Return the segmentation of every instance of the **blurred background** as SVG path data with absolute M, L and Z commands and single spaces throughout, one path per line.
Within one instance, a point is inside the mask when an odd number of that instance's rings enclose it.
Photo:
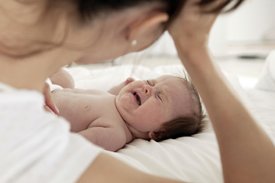
M 240 52 L 250 51 L 246 50 L 241 49 L 244 48 L 255 49 L 256 53 L 261 52 L 265 50 L 267 51 L 275 45 L 275 9 L 274 11 L 275 4 L 275 0 L 246 0 L 241 7 L 234 11 L 230 13 L 219 16 L 215 24 L 211 33 L 209 45 L 212 52 L 215 56 L 227 56 L 233 54 L 229 49 L 238 48 Z M 176 53 L 168 34 L 164 35 L 160 41 L 151 49 L 151 53 L 154 54 L 175 55 Z
M 210 35 L 209 48 L 214 58 L 223 70 L 237 75 L 257 77 L 259 75 L 264 63 L 265 59 L 270 51 L 275 48 L 275 9 L 274 11 L 275 4 L 275 0 L 247 0 L 236 10 L 227 14 L 220 15 L 215 23 Z M 128 64 L 143 65 L 152 68 L 161 65 L 167 65 L 180 64 L 172 41 L 168 33 L 165 33 L 158 42 L 157 42 L 149 48 L 142 52 L 128 55 L 115 60 L 110 63 L 106 63 L 104 67 L 109 64 L 108 66 Z M 93 66 L 94 67 L 103 66 L 101 65 Z

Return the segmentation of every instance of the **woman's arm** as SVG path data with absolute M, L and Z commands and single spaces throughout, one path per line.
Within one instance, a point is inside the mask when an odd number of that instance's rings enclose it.
M 149 183 L 180 183 L 180 181 L 177 181 L 165 178 L 161 178 L 157 176 L 150 175 L 146 173 L 140 171 L 116 159 L 105 153 L 101 153 L 91 165 L 85 172 L 78 181 L 78 183 L 89 183 L 93 182 L 98 183 Z
M 224 81 L 222 75 L 219 70 L 212 61 L 206 48 L 209 31 L 217 15 L 209 14 L 202 14 L 200 9 L 189 1 L 186 5 L 180 16 L 171 27 L 170 32 L 174 40 L 179 56 L 192 79 L 192 81 L 197 88 L 205 104 L 216 133 L 220 149 L 224 178 L 225 182 L 243 183 L 246 182 L 252 183 L 269 182 L 275 182 L 275 176 L 274 172 L 275 162 L 275 150 L 274 145 L 262 129 L 256 124 L 255 120 L 234 94 L 230 87 Z
M 243 183 L 246 182 L 263 182 L 267 183 L 275 182 L 275 176 L 274 172 L 275 162 L 275 149 L 273 144 L 262 129 L 256 124 L 255 120 L 234 94 L 230 87 L 223 80 L 222 75 L 212 62 L 207 51 L 208 50 L 194 50 L 194 54 L 191 54 L 188 58 L 188 62 L 184 62 L 187 69 L 205 104 L 209 115 L 214 127 L 219 144 L 225 182 Z M 197 61 L 203 61 L 197 65 L 193 65 Z

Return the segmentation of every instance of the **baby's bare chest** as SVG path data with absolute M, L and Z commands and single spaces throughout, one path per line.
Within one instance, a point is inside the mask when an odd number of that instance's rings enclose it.
M 115 106 L 115 96 L 103 94 L 94 94 L 72 93 L 60 93 L 55 98 L 57 104 L 60 111 L 60 115 L 66 118 L 70 122 L 72 131 L 77 132 L 81 131 L 93 126 L 105 126 L 112 125 L 115 123 L 120 123 L 121 121 Z

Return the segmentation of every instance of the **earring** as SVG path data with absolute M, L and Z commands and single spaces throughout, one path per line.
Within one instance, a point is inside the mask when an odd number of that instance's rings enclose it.
M 138 41 L 137 43 L 137 40 L 133 40 L 132 39 L 131 44 L 133 47 L 137 45 Z

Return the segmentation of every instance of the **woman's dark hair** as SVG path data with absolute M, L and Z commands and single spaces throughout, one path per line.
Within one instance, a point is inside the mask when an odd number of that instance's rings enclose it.
M 175 18 L 182 8 L 187 0 L 73 0 L 77 3 L 78 11 L 80 16 L 83 20 L 87 20 L 91 19 L 92 15 L 95 15 L 99 13 L 110 11 L 117 11 L 122 10 L 126 8 L 133 7 L 139 5 L 154 3 L 158 2 L 163 4 L 164 6 L 164 11 L 166 11 L 170 17 L 170 22 Z M 208 12 L 217 12 L 222 11 L 225 7 L 227 12 L 234 9 L 238 7 L 244 0 L 223 0 L 223 2 L 218 4 L 217 6 L 213 6 Z M 211 5 L 216 2 L 218 1 L 216 0 L 200 0 L 198 3 L 199 6 L 204 7 Z
M 92 16 L 97 14 L 100 13 L 110 11 L 117 11 L 136 6 L 141 5 L 154 3 L 158 3 L 163 4 L 164 10 L 168 13 L 170 17 L 175 17 L 175 16 L 180 10 L 185 0 L 76 0 L 78 8 L 78 11 L 80 15 L 83 20 L 89 20 Z

